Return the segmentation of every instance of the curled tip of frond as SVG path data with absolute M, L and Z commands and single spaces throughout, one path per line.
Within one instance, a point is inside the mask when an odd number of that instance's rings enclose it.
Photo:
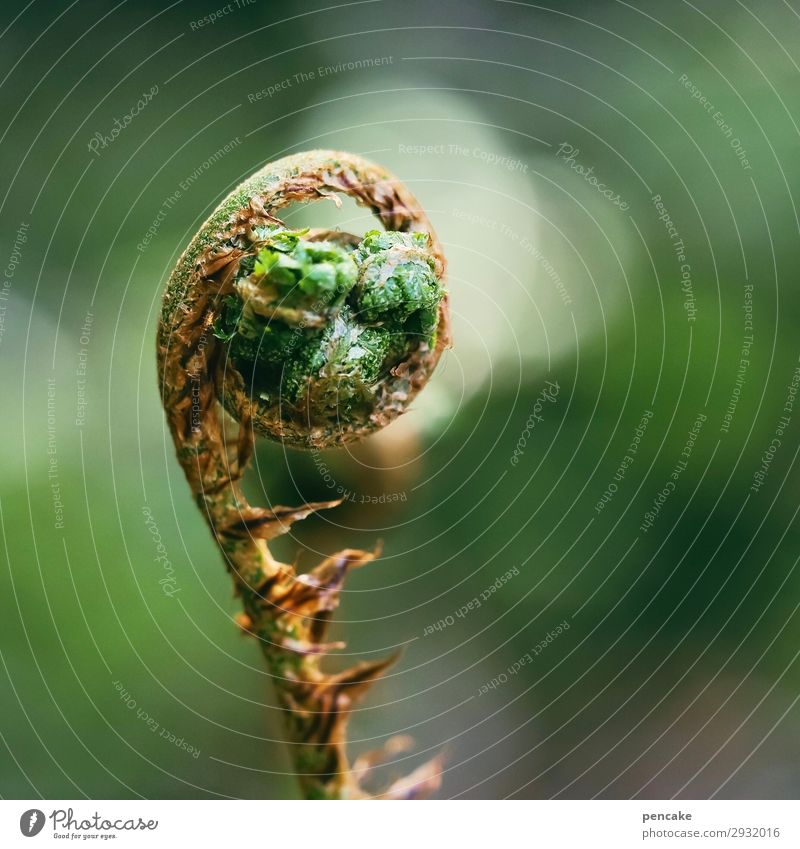
M 356 155 L 332 151 L 311 151 L 272 162 L 233 191 L 205 223 L 181 257 L 167 285 L 159 331 L 159 354 L 164 402 L 184 443 L 193 443 L 214 401 L 220 400 L 234 419 L 285 445 L 303 448 L 327 448 L 360 439 L 401 415 L 428 380 L 450 338 L 448 301 L 443 286 L 445 263 L 442 248 L 425 213 L 410 192 L 390 172 Z M 365 235 L 359 254 L 359 237 L 337 231 L 290 231 L 278 216 L 287 204 L 330 199 L 338 202 L 342 193 L 371 209 L 386 229 Z M 348 329 L 336 345 L 326 344 L 311 357 L 316 328 L 326 328 L 335 338 L 344 324 L 363 327 L 371 342 L 351 348 L 344 363 L 333 356 L 352 335 Z M 297 286 L 272 298 L 272 277 L 296 269 L 295 245 L 282 238 L 277 247 L 269 242 L 274 235 L 299 235 L 306 272 Z M 373 297 L 372 275 L 383 284 L 384 259 L 396 272 L 399 284 L 386 304 Z M 342 290 L 341 301 L 325 302 L 314 289 L 315 285 L 328 297 L 332 267 L 337 269 L 335 291 Z M 261 335 L 256 358 L 245 355 L 254 326 L 271 332 Z M 256 305 L 277 309 L 265 328 L 253 315 Z M 335 254 L 338 245 L 346 259 L 341 264 L 301 245 L 319 243 L 320 251 Z M 241 298 L 241 287 L 252 284 L 254 297 Z M 271 271 L 276 256 L 289 262 Z M 246 315 L 230 306 L 241 301 L 247 309 Z M 275 374 L 287 378 L 286 385 L 275 386 Z M 197 378 L 202 372 L 206 377 L 198 393 Z M 380 284 L 375 291 L 385 295 L 388 288 Z M 405 291 L 403 304 L 393 301 Z M 316 360 L 328 356 L 323 369 Z M 354 274 L 343 273 L 349 262 Z
M 231 570 L 246 611 L 235 619 L 240 630 L 257 638 L 272 670 L 307 796 L 318 798 L 363 797 L 369 795 L 353 780 L 345 751 L 345 726 L 353 703 L 395 658 L 358 664 L 333 676 L 320 670 L 321 656 L 343 645 L 324 641 L 347 571 L 373 561 L 381 552 L 346 549 L 328 557 L 304 576 L 272 557 L 266 542 L 288 532 L 294 522 L 341 502 L 332 500 L 293 507 L 249 507 L 240 484 L 251 459 L 256 432 L 297 448 L 326 448 L 352 441 L 381 428 L 402 413 L 425 384 L 450 340 L 448 298 L 442 286 L 445 268 L 443 252 L 428 219 L 413 196 L 390 173 L 356 155 L 334 151 L 311 151 L 272 162 L 236 189 L 208 219 L 182 255 L 167 285 L 159 324 L 157 348 L 161 394 L 178 456 L 197 502 Z M 288 231 L 276 214 L 289 204 L 329 198 L 337 202 L 341 192 L 374 212 L 387 232 L 367 234 L 363 239 L 338 232 L 310 231 L 301 251 L 314 268 L 301 279 L 309 286 L 327 288 L 331 262 L 340 252 L 345 259 L 333 282 L 351 284 L 340 303 L 315 309 L 328 325 L 354 323 L 353 309 L 366 321 L 361 381 L 342 407 L 355 417 L 309 417 L 311 407 L 340 410 L 339 396 L 330 389 L 336 382 L 338 360 L 329 362 L 332 382 L 316 381 L 312 373 L 300 370 L 291 410 L 269 385 L 255 393 L 230 356 L 234 334 L 238 334 L 243 363 L 247 337 L 238 314 L 227 310 L 249 283 L 276 282 L 266 278 L 272 266 L 294 250 L 292 239 L 306 237 Z M 438 758 L 387 788 L 381 798 L 419 798 L 437 790 L 442 767 Z M 383 268 L 426 295 L 425 310 L 417 310 L 414 297 L 397 305 L 376 300 Z M 302 298 L 278 318 L 291 331 L 285 359 L 291 359 L 297 341 L 305 338 L 307 305 Z M 273 321 L 276 304 L 264 294 L 256 318 L 260 329 L 266 313 Z M 386 338 L 386 315 L 403 330 Z M 327 241 L 331 257 L 314 259 Z M 368 768 L 370 756 L 362 756 L 360 768 Z M 414 313 L 396 313 L 413 305 Z

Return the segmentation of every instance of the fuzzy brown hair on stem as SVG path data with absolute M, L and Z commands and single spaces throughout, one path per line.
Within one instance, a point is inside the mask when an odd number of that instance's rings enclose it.
M 258 434 L 297 448 L 330 448 L 364 437 L 398 417 L 426 383 L 450 339 L 444 256 L 431 224 L 411 193 L 386 170 L 354 154 L 321 150 L 292 155 L 266 165 L 232 192 L 209 218 L 181 256 L 167 284 L 158 331 L 157 348 L 161 396 L 180 464 L 226 563 L 244 610 L 237 619 L 242 630 L 258 641 L 275 684 L 295 768 L 306 798 L 419 798 L 439 788 L 442 761 L 437 757 L 373 795 L 364 788 L 373 767 L 407 749 L 408 738 L 394 737 L 381 750 L 365 753 L 350 764 L 346 751 L 346 726 L 352 706 L 395 658 L 361 663 L 334 674 L 322 670 L 324 654 L 342 645 L 326 643 L 325 634 L 347 572 L 374 559 L 379 552 L 344 548 L 302 575 L 272 556 L 268 541 L 290 530 L 292 523 L 340 502 L 264 507 L 250 506 L 240 488 Z M 336 231 L 290 229 L 278 216 L 286 205 L 328 199 L 338 202 L 343 193 L 372 211 L 384 228 L 360 237 Z

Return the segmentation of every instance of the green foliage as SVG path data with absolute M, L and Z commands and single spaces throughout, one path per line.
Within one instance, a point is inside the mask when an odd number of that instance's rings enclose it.
M 304 239 L 307 230 L 289 230 L 281 228 L 261 228 L 259 234 L 265 242 L 256 256 L 251 276 L 253 281 L 266 290 L 274 288 L 276 296 L 284 306 L 330 307 L 341 303 L 355 283 L 358 270 L 351 251 L 332 242 L 315 242 Z
M 312 409 L 346 420 L 373 404 L 374 393 L 391 368 L 421 344 L 432 344 L 437 326 L 439 305 L 444 293 L 436 275 L 427 234 L 370 231 L 355 249 L 328 241 L 312 241 L 304 238 L 309 231 L 261 227 L 257 253 L 242 260 L 236 284 L 237 295 L 226 298 L 214 331 L 217 338 L 229 344 L 230 356 L 258 395 L 268 402 L 296 404 L 309 403 Z
M 355 301 L 361 319 L 368 322 L 383 320 L 405 321 L 414 314 L 421 312 L 427 314 L 421 325 L 429 328 L 431 312 L 434 318 L 442 293 L 435 273 L 433 259 L 427 250 L 428 236 L 423 233 L 382 232 L 374 230 L 367 233 L 355 252 L 360 267 Z

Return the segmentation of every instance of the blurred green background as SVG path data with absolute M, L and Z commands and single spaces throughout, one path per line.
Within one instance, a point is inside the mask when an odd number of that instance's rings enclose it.
M 297 150 L 326 146 L 362 153 L 389 167 L 416 193 L 446 246 L 456 342 L 411 413 L 356 450 L 305 456 L 263 443 L 249 486 L 255 498 L 287 503 L 351 494 L 343 507 L 296 526 L 277 550 L 307 568 L 318 554 L 383 539 L 384 558 L 350 577 L 334 630 L 349 642 L 345 657 L 371 657 L 405 645 L 403 658 L 356 712 L 351 725 L 352 752 L 364 751 L 395 733 L 411 733 L 418 745 L 397 771 L 447 750 L 442 797 L 796 797 L 800 789 L 797 528 L 800 407 L 792 404 L 798 361 L 800 14 L 789 2 L 458 2 L 250 3 L 38 2 L 2 7 L 2 258 L 0 347 L 4 405 L 0 494 L 3 567 L 0 571 L 0 794 L 6 797 L 295 797 L 269 680 L 256 646 L 237 634 L 231 585 L 176 463 L 156 390 L 154 336 L 161 288 L 180 252 L 207 215 L 236 184 L 267 161 Z M 351 204 L 292 210 L 288 220 L 366 229 L 370 218 Z M 558 393 L 536 404 L 549 380 Z

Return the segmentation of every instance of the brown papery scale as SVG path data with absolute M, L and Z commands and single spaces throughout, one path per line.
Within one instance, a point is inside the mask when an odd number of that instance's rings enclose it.
M 274 680 L 298 777 L 306 798 L 414 798 L 428 795 L 440 786 L 441 761 L 438 757 L 374 795 L 364 790 L 364 781 L 377 764 L 404 751 L 411 741 L 401 736 L 349 763 L 345 749 L 347 719 L 354 703 L 395 658 L 360 663 L 334 675 L 321 670 L 323 655 L 340 644 L 325 643 L 325 634 L 348 569 L 373 561 L 379 552 L 345 548 L 302 575 L 272 556 L 267 542 L 289 530 L 293 522 L 341 501 L 266 508 L 249 506 L 240 484 L 251 459 L 256 433 L 298 448 L 324 449 L 356 440 L 388 424 L 401 414 L 428 380 L 450 338 L 443 252 L 429 221 L 409 191 L 385 169 L 358 156 L 336 151 L 309 151 L 269 163 L 231 193 L 206 222 L 183 253 L 166 286 L 157 341 L 161 396 L 178 456 L 201 511 L 211 528 L 243 604 L 238 626 L 258 640 Z M 385 230 L 361 237 L 337 231 L 292 231 L 279 217 L 288 204 L 338 198 L 342 193 L 371 209 Z

